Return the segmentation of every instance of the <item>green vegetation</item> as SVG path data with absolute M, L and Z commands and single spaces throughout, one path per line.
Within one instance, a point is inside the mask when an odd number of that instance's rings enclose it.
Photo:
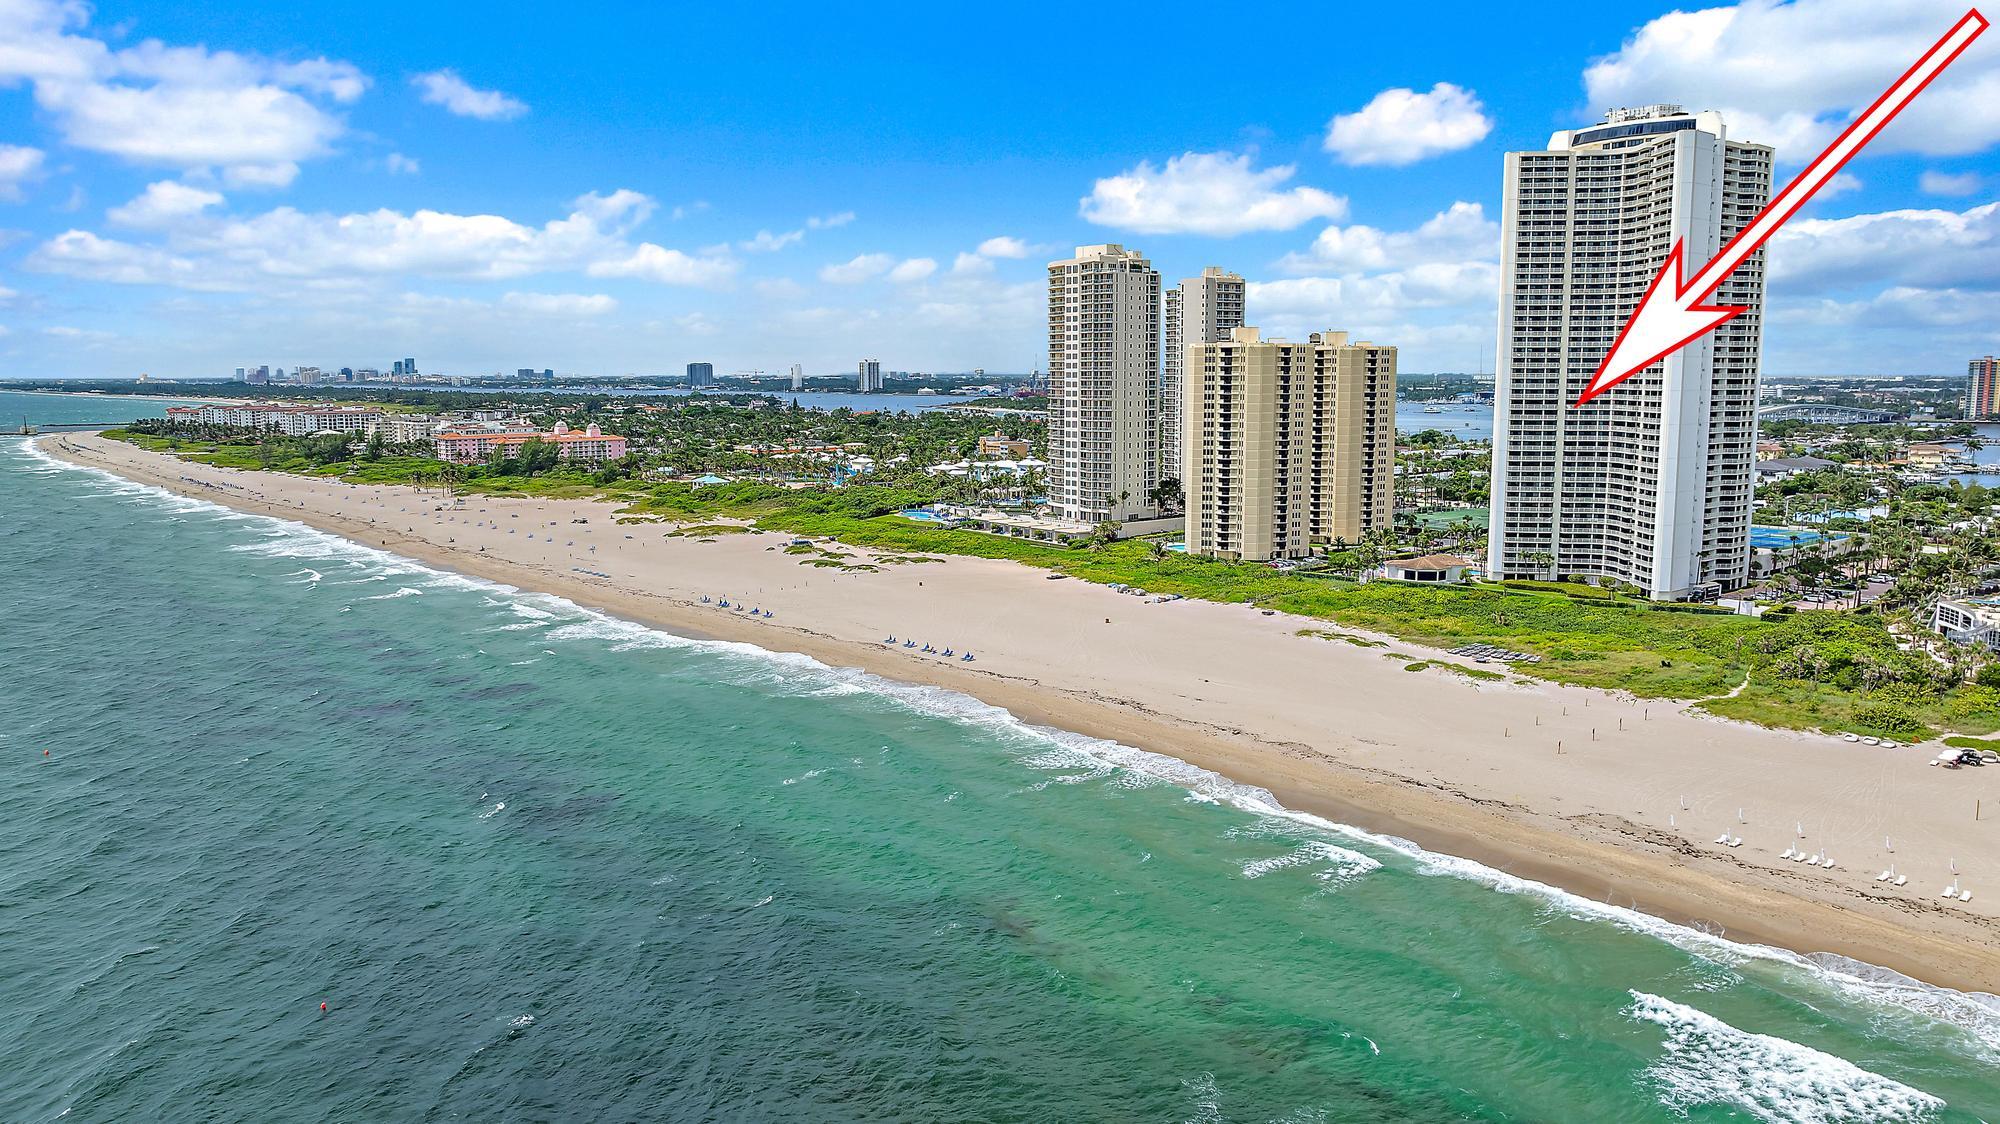
M 2000 731 L 2000 670 L 1968 683 L 1965 665 L 1899 649 L 1889 626 L 1923 615 L 1938 596 L 1968 588 L 2000 560 L 2000 542 L 1977 528 L 1948 530 L 1991 509 L 1985 489 L 1909 487 L 1891 500 L 1893 517 L 1870 524 L 1864 548 L 1847 555 L 1811 554 L 1788 580 L 1849 581 L 1880 568 L 1897 579 L 1876 609 L 1855 613 L 1774 611 L 1761 620 L 1701 606 L 1650 604 L 1624 589 L 1553 580 L 1470 586 L 1418 586 L 1349 580 L 1394 551 L 1475 544 L 1484 524 L 1471 511 L 1330 547 L 1319 570 L 1289 572 L 1168 552 L 1164 540 L 1116 542 L 1101 534 L 1076 545 L 1051 545 L 910 521 L 895 513 L 936 501 L 979 497 L 977 482 L 925 474 L 920 466 L 965 455 L 995 419 L 940 411 L 919 415 L 802 411 L 761 400 L 703 398 L 640 404 L 590 399 L 555 404 L 537 420 L 601 423 L 644 440 L 650 451 L 592 472 L 568 466 L 539 444 L 485 465 L 452 466 L 374 441 L 357 448 L 335 435 L 301 439 L 133 430 L 110 435 L 225 467 L 342 477 L 357 482 L 441 486 L 498 496 L 601 497 L 618 504 L 618 523 L 672 522 L 691 538 L 741 533 L 741 521 L 818 540 L 785 548 L 806 565 L 857 572 L 957 555 L 1009 560 L 1087 581 L 1281 611 L 1440 648 L 1483 642 L 1542 657 L 1542 663 L 1510 665 L 1513 674 L 1662 698 L 1695 699 L 1715 714 L 1783 727 L 1839 729 L 1912 740 L 1943 729 L 1972 735 Z M 1415 463 L 1436 476 L 1436 493 L 1479 502 L 1469 481 L 1484 479 L 1484 457 L 1449 458 L 1450 437 L 1420 433 Z M 1868 497 L 1841 473 L 1798 476 L 1776 497 L 1795 514 L 1841 510 Z M 882 467 L 840 488 L 825 486 L 826 464 L 785 454 L 786 444 L 838 445 L 873 456 Z M 748 478 L 707 486 L 648 478 L 663 457 L 681 471 L 714 471 Z M 1435 666 L 1479 680 L 1506 675 L 1385 651 L 1414 672 Z M 1368 648 L 1386 647 L 1371 637 L 1308 629 L 1304 633 Z M 876 564 L 858 564 L 832 541 L 878 552 Z M 1041 445 L 1041 424 L 1023 420 L 1016 431 Z

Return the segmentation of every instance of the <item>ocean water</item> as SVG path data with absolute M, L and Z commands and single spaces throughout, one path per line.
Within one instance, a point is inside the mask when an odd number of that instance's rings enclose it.
M 25 421 L 31 425 L 122 423 L 142 418 L 164 417 L 167 407 L 196 404 L 188 400 L 149 396 L 110 396 L 16 391 L 5 389 L 5 382 L 0 382 L 0 432 L 13 433 Z
M 1264 795 L 1166 758 L 1025 725 L 971 700 L 740 646 L 669 637 L 542 596 L 460 578 L 279 520 L 241 515 L 49 461 L 15 438 L 0 443 L 0 1042 L 0 1121 L 706 1120 L 1199 1121 L 1968 1121 L 2000 1118 L 2000 1006 L 1864 970 L 1733 945 L 1280 809 Z

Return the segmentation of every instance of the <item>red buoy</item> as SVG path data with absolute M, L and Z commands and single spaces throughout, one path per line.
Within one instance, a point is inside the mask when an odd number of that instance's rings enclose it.
M 320 1009 L 323 1013 L 327 1011 L 328 1007 L 327 1003 L 323 1001 L 320 1005 Z

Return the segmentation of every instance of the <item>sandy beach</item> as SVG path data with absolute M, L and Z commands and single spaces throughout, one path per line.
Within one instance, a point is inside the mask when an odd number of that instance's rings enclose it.
M 449 505 L 434 492 L 210 468 L 86 434 L 40 438 L 49 454 L 241 510 L 285 517 L 446 569 L 558 595 L 650 626 L 807 654 L 823 662 L 961 691 L 1030 720 L 1174 756 L 1270 792 L 1286 806 L 1411 841 L 1578 894 L 1757 943 L 1840 954 L 1961 990 L 2000 991 L 2000 770 L 1928 768 L 1936 748 L 1887 749 L 1715 720 L 1671 703 L 1527 681 L 1480 683 L 1439 666 L 1407 671 L 1414 660 L 1464 661 L 1400 641 L 1372 648 L 1302 630 L 1370 638 L 1320 621 L 1190 600 L 1162 604 L 1005 562 L 960 558 L 846 571 L 783 551 L 789 536 L 744 533 L 695 540 L 657 522 L 619 524 L 613 505 L 583 501 L 505 500 L 474 496 Z M 902 639 L 977 654 L 974 663 L 899 646 Z M 1795 847 L 1833 860 L 1831 870 L 1781 858 Z M 770 611 L 767 619 L 702 603 L 703 596 Z M 1941 898 L 1954 872 L 1972 901 Z M 1892 864 L 1907 886 L 1876 880 Z M 1723 833 L 1743 839 L 1734 849 L 1713 842 Z

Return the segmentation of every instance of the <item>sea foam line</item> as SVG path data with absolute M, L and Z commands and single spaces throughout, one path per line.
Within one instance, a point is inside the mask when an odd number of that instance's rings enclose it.
M 1835 1122 L 1914 1121 L 1929 1117 L 1944 1104 L 1939 1098 L 1858 1067 L 1843 1059 L 1782 1038 L 1743 1031 L 1693 1007 L 1635 990 L 1626 1015 L 1664 1028 L 1666 1053 L 1643 1072 L 1658 1090 L 1662 1104 L 1680 1113 L 1699 1105 L 1739 1108 L 1774 1124 L 1831 1124 Z
M 888 679 L 857 668 L 837 668 L 800 653 L 772 651 L 742 642 L 685 637 L 610 615 L 556 595 L 450 572 L 286 518 L 235 512 L 271 524 L 324 549 L 326 556 L 397 567 L 413 567 L 429 584 L 479 591 L 532 611 L 515 613 L 536 620 L 542 612 L 561 619 L 548 638 L 604 641 L 613 651 L 645 648 L 701 651 L 769 669 L 771 687 L 795 686 L 797 674 L 815 678 L 814 691 L 830 681 L 860 686 L 876 697 L 922 714 L 976 727 L 991 733 L 1039 742 L 1087 759 L 1076 763 L 1094 773 L 1101 768 L 1137 772 L 1185 789 L 1194 800 L 1226 804 L 1254 815 L 1287 821 L 1399 856 L 1421 873 L 1453 877 L 1505 893 L 1537 897 L 1568 916 L 1601 921 L 1658 939 L 1692 954 L 1733 964 L 1756 960 L 1794 967 L 1852 999 L 1899 1008 L 1958 1027 L 1977 1039 L 1991 1059 L 2000 1057 L 2000 996 L 1934 986 L 1882 967 L 1831 954 L 1803 954 L 1771 946 L 1735 941 L 1498 870 L 1468 859 L 1427 850 L 1407 839 L 1373 832 L 1284 807 L 1271 793 L 1171 756 L 1065 730 L 1028 724 L 1007 710 L 950 689 Z M 194 510 L 233 512 L 230 508 L 50 456 L 35 438 L 25 443 L 32 456 L 47 464 L 126 485 L 123 495 L 152 497 L 176 513 Z

